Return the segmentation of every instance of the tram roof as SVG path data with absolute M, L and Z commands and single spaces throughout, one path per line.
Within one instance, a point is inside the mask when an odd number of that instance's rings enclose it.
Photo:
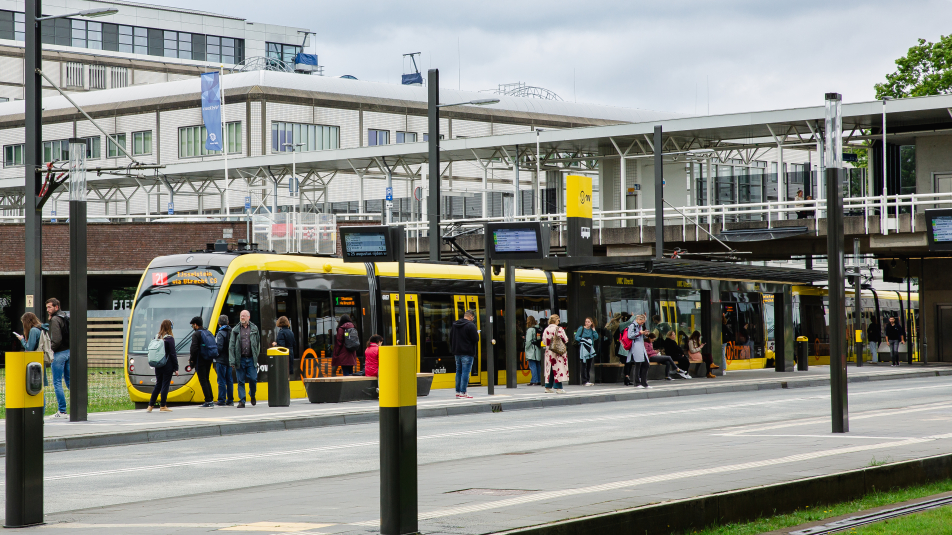
M 524 261 L 516 262 L 521 266 L 556 271 L 579 273 L 623 275 L 639 275 L 669 277 L 788 284 L 809 284 L 829 279 L 826 271 L 737 264 L 725 262 L 662 258 L 658 259 L 652 256 L 612 257 L 550 257 L 537 261 Z

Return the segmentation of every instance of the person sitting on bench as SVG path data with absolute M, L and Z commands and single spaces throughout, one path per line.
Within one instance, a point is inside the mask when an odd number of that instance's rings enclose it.
M 653 344 L 657 338 L 655 334 L 651 333 L 646 336 L 648 342 L 645 346 L 649 362 L 654 363 L 663 364 L 665 367 L 665 380 L 674 380 L 671 376 L 673 370 L 678 370 L 677 366 L 671 357 L 666 355 L 661 354 L 654 349 Z

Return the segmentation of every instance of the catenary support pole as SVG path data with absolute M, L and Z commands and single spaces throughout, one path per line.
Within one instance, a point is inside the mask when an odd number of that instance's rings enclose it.
M 505 311 L 506 357 L 506 388 L 517 388 L 517 368 L 518 350 L 516 326 L 516 302 L 515 265 L 510 261 L 506 261 L 505 266 Z
M 69 418 L 72 423 L 86 421 L 88 408 L 87 315 L 87 202 L 71 200 L 69 225 L 70 245 L 69 304 L 70 319 L 69 338 L 70 353 L 69 357 L 70 375 Z
M 827 242 L 828 256 L 829 328 L 831 333 L 845 333 L 844 249 L 842 183 L 846 173 L 842 166 L 842 139 L 841 96 L 836 93 L 826 93 L 826 148 L 828 213 L 827 211 L 828 235 Z M 844 336 L 830 336 L 830 355 L 832 432 L 837 433 L 849 432 L 848 417 L 847 377 Z
M 655 257 L 660 260 L 664 255 L 664 218 L 663 214 L 664 202 L 664 192 L 663 188 L 664 184 L 662 153 L 662 126 L 657 124 L 654 128 L 654 138 L 653 142 L 654 154 L 655 198 Z
M 439 69 L 429 69 L 428 74 L 428 138 L 429 188 L 427 201 L 428 215 L 429 250 L 429 260 L 435 262 L 439 262 L 441 258 L 440 250 L 441 246 L 440 224 L 441 179 L 439 145 L 440 126 L 439 115 Z
M 861 286 L 862 278 L 860 272 L 860 238 L 854 238 L 854 263 L 856 271 L 854 282 L 854 310 L 853 314 L 854 334 L 854 352 L 856 356 L 856 367 L 862 367 L 864 363 L 863 361 L 864 351 L 863 336 L 864 332 L 862 320 L 862 290 Z
M 26 310 L 35 313 L 39 319 L 46 317 L 44 300 L 42 274 L 42 211 L 36 209 L 41 183 L 41 175 L 35 171 L 42 165 L 42 81 L 39 73 L 42 67 L 42 51 L 40 25 L 34 18 L 42 16 L 41 0 L 25 0 L 25 59 L 24 64 L 25 94 L 25 135 L 24 158 L 25 191 L 24 202 L 25 232 L 25 280 Z

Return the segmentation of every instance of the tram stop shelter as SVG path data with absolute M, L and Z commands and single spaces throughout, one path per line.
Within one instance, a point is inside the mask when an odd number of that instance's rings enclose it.
M 773 366 L 777 372 L 794 372 L 795 339 L 793 319 L 792 287 L 827 280 L 825 271 L 747 265 L 727 262 L 661 258 L 649 256 L 615 257 L 553 257 L 519 262 L 519 266 L 566 273 L 567 334 L 571 337 L 587 316 L 592 318 L 600 333 L 617 337 L 617 332 L 604 329 L 617 313 L 644 314 L 649 318 L 648 330 L 659 328 L 662 334 L 674 329 L 680 341 L 697 329 L 705 345 L 701 353 L 711 356 L 720 369 L 713 372 L 721 375 L 729 367 L 762 367 L 768 364 L 768 340 L 773 342 Z M 578 384 L 578 347 L 570 344 L 569 363 L 571 383 Z M 611 359 L 610 340 L 602 340 L 599 363 L 605 364 Z M 662 321 L 658 325 L 651 323 L 652 316 L 659 316 Z

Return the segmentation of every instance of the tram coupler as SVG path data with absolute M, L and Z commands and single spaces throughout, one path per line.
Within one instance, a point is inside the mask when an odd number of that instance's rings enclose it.
M 5 357 L 6 435 L 5 517 L 4 528 L 15 528 L 43 524 L 43 436 L 44 396 L 43 383 L 44 373 L 43 352 L 7 352 Z

